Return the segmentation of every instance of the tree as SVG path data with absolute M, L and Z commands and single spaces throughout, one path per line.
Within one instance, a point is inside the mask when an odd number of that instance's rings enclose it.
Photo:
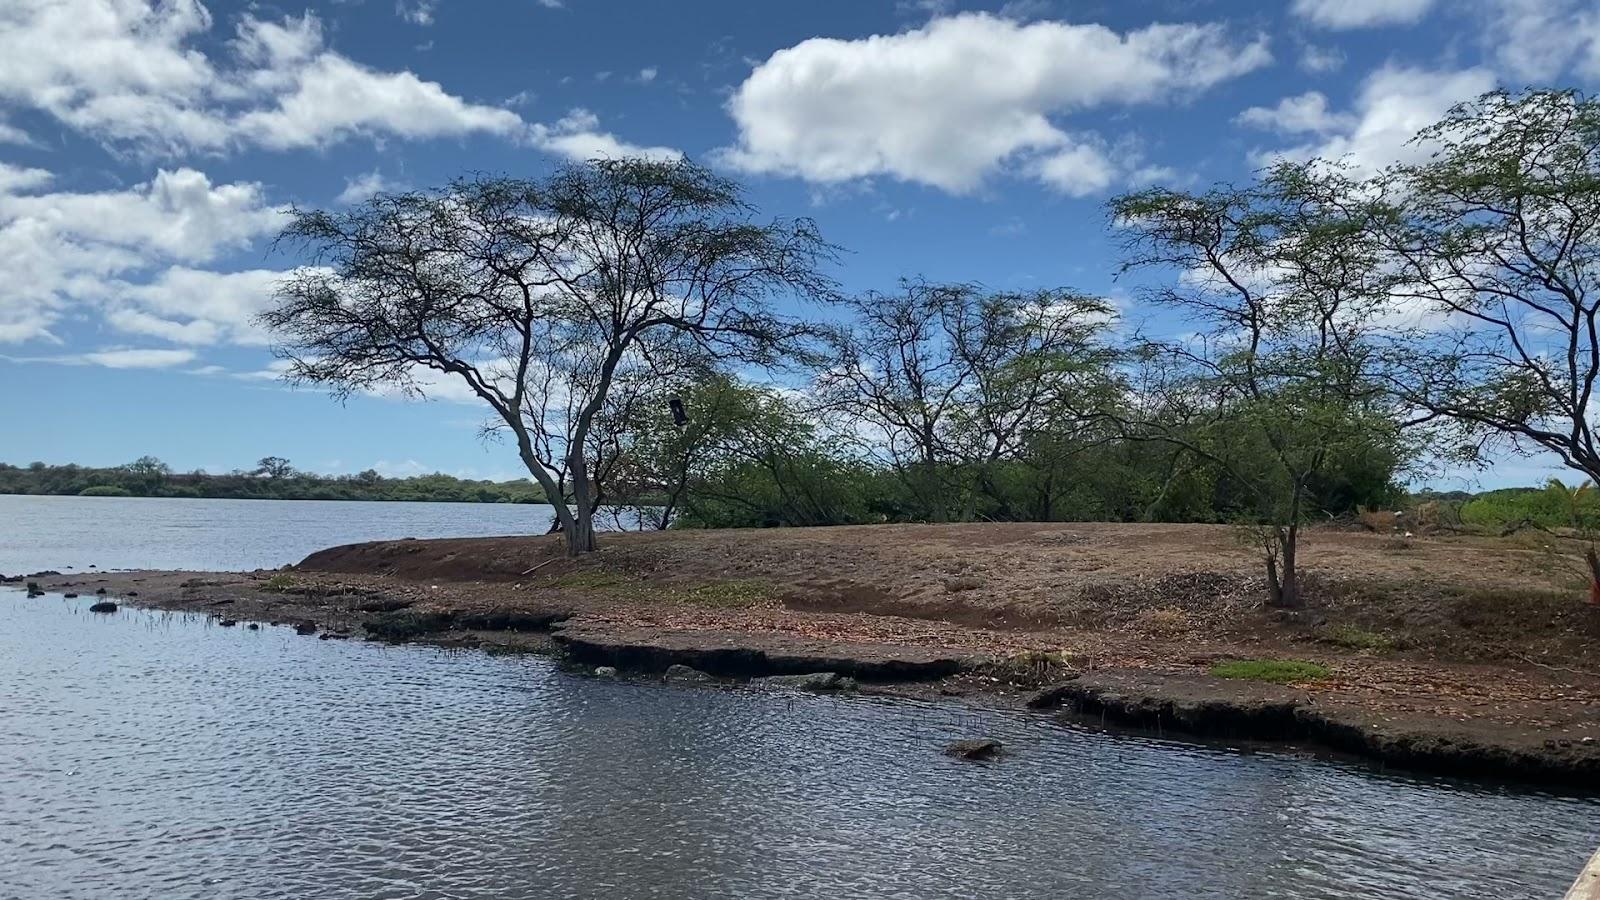
M 1144 292 L 1151 301 L 1176 311 L 1185 337 L 1139 341 L 1132 351 L 1135 376 L 1127 407 L 1106 413 L 1127 437 L 1179 446 L 1212 464 L 1242 502 L 1233 512 L 1261 545 L 1270 605 L 1293 607 L 1301 605 L 1299 545 L 1300 527 L 1319 506 L 1319 490 L 1344 459 L 1365 454 L 1399 454 L 1399 428 L 1377 383 L 1375 336 L 1390 285 L 1369 221 L 1372 211 L 1357 200 L 1351 180 L 1327 164 L 1283 164 L 1246 188 L 1219 187 L 1200 195 L 1157 189 L 1117 197 L 1109 206 L 1126 253 L 1123 272 L 1156 268 L 1168 276 Z
M 272 479 L 280 479 L 293 477 L 296 473 L 288 459 L 274 456 L 269 456 L 260 459 L 256 468 L 251 474 Z
M 168 465 L 156 457 L 147 455 L 139 458 L 123 466 L 123 470 L 135 489 L 149 495 L 160 489 L 171 475 L 172 470 Z
M 817 383 L 824 407 L 842 412 L 858 424 L 933 520 L 970 519 L 975 492 L 998 495 L 994 482 L 995 464 L 1019 451 L 1030 431 L 1044 427 L 1047 420 L 1058 430 L 1072 417 L 1061 414 L 1079 403 L 1101 376 L 1107 359 L 1099 337 L 1111 314 L 1104 301 L 1065 290 L 988 293 L 973 285 L 907 281 L 895 295 L 868 293 L 843 301 L 854 317 L 829 335 L 830 353 Z M 965 496 L 958 513 L 950 499 Z
M 1380 184 L 1392 202 L 1382 232 L 1400 281 L 1393 290 L 1409 320 L 1423 323 L 1405 330 L 1392 349 L 1395 391 L 1421 417 L 1452 423 L 1464 433 L 1463 451 L 1473 456 L 1493 444 L 1553 453 L 1588 480 L 1600 480 L 1600 455 L 1589 410 L 1600 368 L 1600 101 L 1569 91 L 1531 91 L 1518 95 L 1495 92 L 1456 107 L 1416 140 L 1435 149 L 1425 162 L 1393 168 Z
M 346 212 L 296 210 L 283 238 L 308 249 L 312 264 L 285 281 L 262 321 L 278 335 L 291 379 L 328 386 L 337 397 L 375 388 L 425 395 L 450 378 L 491 409 L 496 426 L 510 432 L 523 464 L 549 497 L 571 554 L 595 550 L 593 516 L 606 474 L 592 463 L 605 418 L 626 418 L 617 401 L 690 354 L 769 365 L 803 328 L 772 313 L 769 302 L 776 293 L 812 297 L 828 294 L 832 285 L 818 269 L 833 253 L 808 220 L 756 222 L 737 185 L 689 162 L 657 162 L 628 159 L 568 166 L 541 180 L 473 176 L 437 191 L 379 195 Z

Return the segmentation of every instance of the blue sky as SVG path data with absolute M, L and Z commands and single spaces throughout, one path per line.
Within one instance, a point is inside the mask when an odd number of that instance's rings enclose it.
M 834 275 L 849 289 L 888 288 L 902 275 L 980 281 L 997 288 L 1064 286 L 1111 295 L 1133 321 L 1144 317 L 1115 273 L 1101 205 L 1114 192 L 1154 184 L 1185 188 L 1244 178 L 1271 156 L 1323 154 L 1375 169 L 1407 154 L 1406 139 L 1452 104 L 1496 86 L 1594 86 L 1600 79 L 1600 12 L 1581 0 L 1351 0 L 1107 2 L 621 2 L 617 0 L 355 0 L 314 6 L 109 0 L 11 0 L 0 11 L 0 410 L 0 460 L 111 464 L 154 453 L 181 470 L 229 471 L 272 453 L 316 471 L 448 472 L 471 477 L 518 476 L 513 453 L 478 438 L 479 411 L 461 402 L 358 398 L 341 407 L 316 390 L 290 390 L 274 379 L 266 337 L 251 325 L 277 274 L 299 262 L 271 247 L 285 204 L 340 206 L 375 190 L 433 186 L 467 170 L 536 175 L 565 160 L 601 155 L 681 153 L 739 178 L 764 214 L 815 217 L 826 237 L 848 249 Z M 1441 474 L 1441 486 L 1524 484 L 1554 470 L 1547 460 L 1513 461 L 1477 479 Z

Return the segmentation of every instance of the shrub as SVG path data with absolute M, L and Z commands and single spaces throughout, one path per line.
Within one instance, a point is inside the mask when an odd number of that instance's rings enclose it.
M 77 496 L 90 497 L 131 497 L 132 493 L 123 487 L 112 485 L 96 485 L 85 488 L 79 492 Z

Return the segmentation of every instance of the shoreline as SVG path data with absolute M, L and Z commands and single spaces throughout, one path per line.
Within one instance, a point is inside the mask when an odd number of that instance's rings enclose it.
M 365 639 L 560 657 L 589 670 L 608 665 L 628 675 L 658 677 L 672 666 L 686 666 L 719 681 L 781 678 L 777 685 L 1037 711 L 1073 723 L 1204 741 L 1239 742 L 1362 760 L 1372 765 L 1462 777 L 1539 783 L 1580 791 L 1600 789 L 1600 679 L 1551 667 L 1449 663 L 1365 652 L 1317 655 L 1331 674 L 1302 683 L 1274 684 L 1208 674 L 1213 663 L 1285 649 L 1192 636 L 1133 644 L 1114 631 L 1074 630 L 1033 621 L 973 621 L 972 610 L 955 604 L 947 617 L 833 609 L 839 603 L 751 602 L 731 591 L 664 582 L 619 582 L 610 577 L 619 560 L 563 562 L 553 541 L 522 538 L 379 542 L 325 550 L 286 570 L 231 573 L 135 571 L 37 575 L 31 578 L 45 591 L 209 616 L 222 624 L 290 625 L 311 638 Z M 516 541 L 524 551 L 554 551 L 504 562 L 502 577 L 460 551 L 488 542 Z M 524 573 L 529 569 L 568 569 L 558 574 Z

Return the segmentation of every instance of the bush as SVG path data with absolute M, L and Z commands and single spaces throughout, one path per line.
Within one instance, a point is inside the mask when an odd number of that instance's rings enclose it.
M 90 497 L 131 497 L 132 493 L 123 487 L 112 485 L 97 485 L 83 488 L 77 496 Z

